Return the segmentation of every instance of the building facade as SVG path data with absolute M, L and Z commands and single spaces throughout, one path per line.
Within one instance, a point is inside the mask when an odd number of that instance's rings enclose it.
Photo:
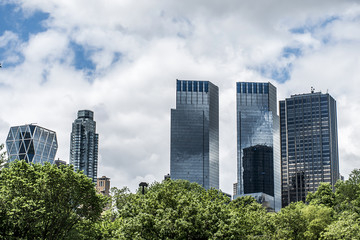
M 207 189 L 214 188 L 219 189 L 219 98 L 218 87 L 208 81 L 197 81 L 177 80 L 176 87 L 176 109 L 171 109 L 171 133 L 170 174 L 172 179 L 183 179 L 198 183 Z
M 94 113 L 89 110 L 79 110 L 77 119 L 73 122 L 72 127 L 71 137 L 70 144 L 70 164 L 73 164 L 75 170 L 84 171 L 82 172 L 90 178 L 95 184 L 97 180 L 98 156 L 98 135 L 96 132 L 96 123 L 93 119 Z
M 96 188 L 97 192 L 105 196 L 110 196 L 110 178 L 106 177 L 107 176 L 102 176 L 102 177 L 97 179 L 97 183 Z
M 339 178 L 339 162 L 338 149 L 337 118 L 336 101 L 330 95 L 312 91 L 308 94 L 293 95 L 279 103 L 280 107 L 281 156 L 282 166 L 282 201 L 283 207 L 292 202 L 301 201 L 305 201 L 308 192 L 315 192 L 321 182 L 329 183 L 333 186 Z
M 237 112 L 237 179 L 236 190 L 234 198 L 246 195 L 250 195 L 254 197 L 270 210 L 280 211 L 281 207 L 281 180 L 279 134 L 279 118 L 277 114 L 277 97 L 276 88 L 270 83 L 237 82 L 236 86 Z
M 9 162 L 16 160 L 24 160 L 29 163 L 39 163 L 44 164 L 45 162 L 49 162 L 53 164 L 58 147 L 56 134 L 54 131 L 32 124 L 27 124 L 29 125 L 15 126 L 10 128 L 6 142 L 7 151 Z

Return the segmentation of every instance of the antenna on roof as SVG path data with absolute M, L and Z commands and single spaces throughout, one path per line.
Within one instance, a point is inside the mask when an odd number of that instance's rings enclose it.
M 2 63 L 0 63 L 0 68 L 2 68 Z
M 315 88 L 311 86 L 311 93 L 314 93 L 315 89 Z

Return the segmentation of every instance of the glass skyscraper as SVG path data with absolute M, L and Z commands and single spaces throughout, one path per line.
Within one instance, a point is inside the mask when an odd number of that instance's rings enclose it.
M 236 190 L 234 198 L 246 195 L 250 195 L 254 197 L 267 208 L 278 212 L 281 208 L 281 180 L 280 157 L 280 149 L 279 144 L 280 140 L 279 131 L 279 118 L 277 114 L 277 97 L 276 88 L 270 83 L 237 82 L 236 86 L 237 112 L 237 179 Z
M 53 164 L 58 147 L 56 133 L 50 130 L 33 124 L 28 125 L 16 126 L 10 128 L 6 142 L 7 151 L 9 159 L 9 163 L 15 160 L 24 160 L 29 163 L 39 163 L 44 164 L 45 162 L 49 162 Z
M 308 192 L 315 192 L 321 182 L 325 182 L 329 183 L 333 186 L 339 178 L 338 138 L 337 133 L 337 122 L 336 101 L 330 95 L 312 91 L 311 93 L 305 94 L 294 95 L 280 102 L 280 116 L 281 148 L 282 174 L 282 205 L 286 207 L 289 203 L 299 201 L 305 201 Z
M 71 137 L 70 144 L 70 164 L 74 165 L 75 170 L 84 171 L 82 172 L 90 178 L 95 184 L 97 180 L 98 154 L 98 135 L 96 132 L 96 123 L 93 119 L 94 112 L 87 110 L 79 110 L 78 113 L 78 118 L 73 122 L 72 127 Z
M 193 81 L 177 80 L 176 91 L 176 109 L 171 109 L 171 139 L 170 174 L 172 179 L 183 179 L 198 183 L 207 189 L 212 188 L 219 189 L 219 100 L 218 87 L 208 81 Z

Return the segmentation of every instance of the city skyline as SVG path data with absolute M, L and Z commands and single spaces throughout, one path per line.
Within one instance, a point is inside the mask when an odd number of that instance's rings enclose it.
M 351 170 L 357 167 L 360 159 L 359 141 L 360 126 L 357 121 L 360 107 L 360 97 L 356 88 L 360 71 L 357 51 L 360 47 L 359 26 L 360 6 L 357 1 L 244 1 L 210 2 L 192 1 L 174 2 L 154 1 L 141 4 L 134 2 L 85 2 L 41 0 L 37 1 L 9 1 L 0 3 L 0 64 L 0 92 L 2 103 L 2 113 L 0 119 L 0 137 L 5 141 L 10 127 L 35 122 L 57 132 L 58 148 L 57 157 L 69 162 L 70 140 L 69 135 L 75 112 L 80 109 L 91 109 L 96 113 L 97 131 L 101 137 L 99 148 L 99 176 L 107 175 L 112 181 L 112 186 L 128 186 L 133 192 L 140 182 L 160 181 L 170 170 L 170 110 L 174 105 L 175 79 L 209 80 L 220 88 L 220 189 L 232 194 L 232 185 L 236 178 L 236 95 L 235 82 L 270 82 L 277 87 L 278 94 L 277 99 L 282 100 L 293 94 L 310 92 L 311 85 L 318 91 L 329 92 L 337 101 L 340 165 L 340 173 L 347 178 Z

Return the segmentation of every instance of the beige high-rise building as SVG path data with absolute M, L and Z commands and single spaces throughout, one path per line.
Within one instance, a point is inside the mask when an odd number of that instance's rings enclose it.
M 102 194 L 106 196 L 110 196 L 110 178 L 105 177 L 107 176 L 102 176 L 101 178 L 97 178 L 97 183 L 96 188 L 97 192 Z

